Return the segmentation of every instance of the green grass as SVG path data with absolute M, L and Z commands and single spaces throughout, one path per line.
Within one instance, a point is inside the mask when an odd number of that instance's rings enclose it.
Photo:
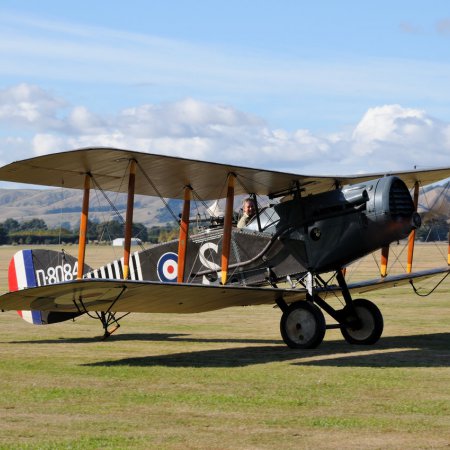
M 344 342 L 338 330 L 328 330 L 323 344 L 316 350 L 296 351 L 286 348 L 279 336 L 279 310 L 266 306 L 251 308 L 235 308 L 195 315 L 132 315 L 125 318 L 120 329 L 108 341 L 100 341 L 101 326 L 89 318 L 45 327 L 32 326 L 24 322 L 13 312 L 0 313 L 0 449 L 304 449 L 312 448 L 397 449 L 449 448 L 450 442 L 450 314 L 448 294 L 450 285 L 447 280 L 435 295 L 424 300 L 403 289 L 374 293 L 368 296 L 378 304 L 385 317 L 385 334 L 377 345 L 369 347 L 350 346 Z

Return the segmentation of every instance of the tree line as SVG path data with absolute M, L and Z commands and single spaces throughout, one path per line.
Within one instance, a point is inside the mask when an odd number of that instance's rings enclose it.
M 416 232 L 416 239 L 423 242 L 434 241 L 447 241 L 450 229 L 449 224 L 447 220 L 443 218 L 435 218 L 429 220 L 423 221 L 422 225 Z
M 62 223 L 59 227 L 49 228 L 43 219 L 34 218 L 27 221 L 19 222 L 14 219 L 8 219 L 0 224 L 0 245 L 9 244 L 18 244 L 22 245 L 43 244 L 78 243 L 79 226 L 72 228 L 68 222 Z M 139 239 L 143 242 L 156 243 L 165 242 L 178 237 L 179 229 L 175 224 L 147 227 L 141 223 L 133 223 L 132 236 Z M 107 243 L 124 236 L 124 224 L 116 219 L 103 222 L 88 221 L 87 238 L 89 242 L 102 242 Z M 425 221 L 416 233 L 416 240 L 421 241 L 444 241 L 448 240 L 449 223 L 443 218 Z
M 52 228 L 48 227 L 45 221 L 36 217 L 30 220 L 20 222 L 14 219 L 8 219 L 0 224 L 0 245 L 9 244 L 21 244 L 19 245 L 42 244 L 78 243 L 79 226 L 71 228 L 70 224 L 66 222 L 57 227 Z M 124 236 L 124 224 L 117 220 L 112 220 L 104 222 L 97 222 L 88 220 L 87 239 L 91 242 L 109 242 L 113 240 Z M 139 239 L 143 242 L 157 243 L 176 238 L 178 235 L 178 227 L 169 224 L 162 226 L 153 226 L 149 228 L 141 223 L 133 223 L 132 236 Z

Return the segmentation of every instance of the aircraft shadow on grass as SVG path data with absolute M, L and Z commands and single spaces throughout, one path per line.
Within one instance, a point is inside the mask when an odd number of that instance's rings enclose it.
M 134 341 L 165 342 L 169 341 L 180 342 L 207 343 L 234 343 L 257 344 L 282 344 L 281 340 L 248 339 L 246 338 L 239 339 L 231 338 L 192 338 L 189 334 L 179 333 L 129 333 L 125 334 L 114 334 L 105 342 Z M 88 337 L 68 338 L 62 337 L 57 339 L 44 339 L 24 341 L 10 341 L 9 344 L 54 344 L 58 343 L 71 344 L 78 344 L 99 342 L 99 337 Z
M 194 338 L 187 334 L 163 333 L 130 334 L 114 335 L 109 342 L 130 341 L 203 343 L 220 344 L 248 344 L 248 346 L 186 352 L 163 355 L 129 358 L 86 364 L 88 366 L 127 366 L 150 367 L 155 366 L 178 367 L 241 367 L 257 364 L 292 361 L 292 364 L 303 366 L 368 367 L 450 367 L 450 333 L 440 333 L 405 336 L 386 336 L 373 346 L 350 345 L 343 341 L 325 341 L 319 348 L 312 350 L 299 350 L 287 349 L 280 340 L 248 339 L 234 339 Z M 22 341 L 14 341 L 9 344 L 83 344 L 98 343 L 98 337 L 69 338 Z
M 87 364 L 89 366 L 129 366 L 150 367 L 155 366 L 178 367 L 243 367 L 249 365 L 291 361 L 296 365 L 352 367 L 450 367 L 450 333 L 438 333 L 433 334 L 405 336 L 384 337 L 376 346 L 353 346 L 341 341 L 335 341 L 325 342 L 320 348 L 313 350 L 292 350 L 280 345 L 251 346 L 177 353 L 165 355 L 130 358 Z M 179 341 L 202 342 L 231 342 L 264 343 L 256 340 L 225 340 L 178 338 Z M 271 344 L 275 341 L 267 340 L 265 344 Z

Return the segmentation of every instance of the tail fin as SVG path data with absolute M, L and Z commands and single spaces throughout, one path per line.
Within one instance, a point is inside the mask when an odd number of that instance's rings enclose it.
M 50 250 L 21 250 L 14 255 L 9 264 L 8 275 L 9 290 L 14 291 L 67 281 L 76 279 L 78 267 L 77 259 L 63 252 L 58 252 Z M 51 311 L 43 311 L 33 310 L 31 311 L 17 311 L 20 316 L 27 322 L 37 325 L 43 325 L 50 324 L 72 319 L 80 315 L 79 313 L 71 313 Z

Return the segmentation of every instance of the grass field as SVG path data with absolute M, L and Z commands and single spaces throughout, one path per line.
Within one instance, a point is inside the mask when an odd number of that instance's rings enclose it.
M 282 343 L 279 333 L 280 310 L 270 307 L 234 308 L 194 315 L 130 315 L 123 320 L 121 329 L 107 341 L 100 341 L 101 325 L 89 318 L 43 327 L 28 325 L 13 312 L 0 313 L 0 449 L 98 449 L 310 449 L 450 449 L 450 283 L 447 279 L 431 297 L 419 298 L 407 287 L 372 293 L 368 297 L 376 302 L 384 314 L 385 332 L 379 343 L 370 347 L 350 346 L 344 342 L 338 330 L 328 330 L 323 343 L 318 349 L 306 351 L 290 350 Z M 446 264 L 446 246 L 421 245 L 416 248 L 417 261 L 426 266 Z M 86 261 L 94 266 L 112 258 L 111 248 L 89 247 Z M 6 270 L 10 257 L 18 248 L 0 248 L 0 290 L 6 291 Z M 369 257 L 358 266 L 358 276 L 368 276 L 373 259 Z M 429 281 L 423 290 L 433 287 Z

